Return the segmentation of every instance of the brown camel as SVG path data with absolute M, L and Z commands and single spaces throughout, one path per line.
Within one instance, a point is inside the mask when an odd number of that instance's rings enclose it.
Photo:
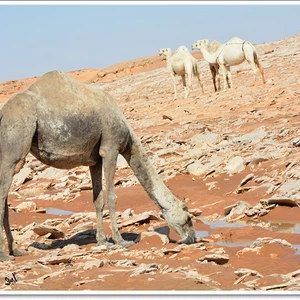
M 112 237 L 115 243 L 125 247 L 130 246 L 133 242 L 125 241 L 118 230 L 115 209 L 116 199 L 113 180 L 115 174 L 117 157 L 119 153 L 124 157 L 149 196 L 161 210 L 166 221 L 181 237 L 180 243 L 195 243 L 195 233 L 191 217 L 184 203 L 176 198 L 165 185 L 162 180 L 157 174 L 139 140 L 122 113 L 116 102 L 111 96 L 100 89 L 78 82 L 64 72 L 58 71 L 52 71 L 42 76 L 26 90 L 11 97 L 4 105 L 0 111 L 0 256 L 0 260 L 12 259 L 11 255 L 20 255 L 25 254 L 16 248 L 10 228 L 9 222 L 7 198 L 14 174 L 20 170 L 24 163 L 26 155 L 30 152 L 42 162 L 53 167 L 64 169 L 68 169 L 83 165 L 89 166 L 93 188 L 93 199 L 96 211 L 97 221 L 97 245 L 110 245 L 103 230 L 102 217 L 104 202 L 102 186 L 102 165 L 104 170 L 104 178 L 106 182 L 107 198 L 111 221 Z M 5 253 L 3 230 L 3 225 L 6 233 L 10 256 Z

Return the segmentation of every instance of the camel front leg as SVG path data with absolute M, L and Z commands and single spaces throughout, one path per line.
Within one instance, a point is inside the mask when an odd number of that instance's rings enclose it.
M 187 87 L 186 83 L 186 79 L 185 75 L 183 75 L 181 76 L 182 80 L 185 93 L 185 98 L 186 100 L 189 94 L 189 87 Z M 189 80 L 189 84 L 190 84 L 190 80 L 188 79 Z
M 130 246 L 135 243 L 131 241 L 125 241 L 122 237 L 118 229 L 116 217 L 116 197 L 114 189 L 114 179 L 116 168 L 118 152 L 111 149 L 111 150 L 105 152 L 103 157 L 104 167 L 104 175 L 106 184 L 107 198 L 107 204 L 108 204 L 111 223 L 112 237 L 115 243 L 124 247 Z
M 199 85 L 200 86 L 202 91 L 202 95 L 204 95 L 204 90 L 203 85 L 201 80 L 200 75 L 198 72 L 196 76 L 197 76 L 197 78 Z
M 104 201 L 102 185 L 102 158 L 101 156 L 96 164 L 96 165 L 90 167 L 90 172 L 92 181 L 93 191 L 93 201 L 95 208 L 96 212 L 97 224 L 97 232 L 96 234 L 97 246 L 104 245 L 109 246 L 114 245 L 107 241 L 107 239 L 104 233 L 103 226 L 103 217 Z
M 216 71 L 215 67 L 214 67 L 210 65 L 211 66 L 209 66 L 212 77 L 214 88 L 215 92 L 217 92 L 216 79 Z
M 174 101 L 177 97 L 177 95 L 176 84 L 175 77 L 173 73 L 171 73 L 171 77 L 173 82 L 174 94 Z

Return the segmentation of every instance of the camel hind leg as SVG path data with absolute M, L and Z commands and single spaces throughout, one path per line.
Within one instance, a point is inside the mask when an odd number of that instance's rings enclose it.
M 198 82 L 202 92 L 202 95 L 204 95 L 204 91 L 203 84 L 201 80 L 199 71 L 197 70 L 196 74 L 195 74 L 197 78 Z
M 254 61 L 257 67 L 260 71 L 262 77 L 262 81 L 265 85 L 266 81 L 264 75 L 264 71 L 261 65 L 257 55 L 255 51 L 254 60 Z
M 185 75 L 183 75 L 181 76 L 184 89 L 185 93 L 185 98 L 186 100 L 189 94 L 189 85 L 188 87 L 186 83 L 186 79 Z M 189 83 L 189 78 L 188 81 Z
M 20 170 L 30 149 L 32 140 L 36 129 L 36 123 L 33 114 L 28 117 L 29 118 L 21 116 L 20 118 L 16 119 L 11 115 L 9 110 L 7 111 L 2 109 L 3 114 L 0 121 L 0 260 L 7 260 L 12 258 L 5 253 L 3 229 L 4 229 L 7 237 L 9 252 L 10 255 L 21 255 L 26 253 L 17 249 L 11 231 L 9 222 L 8 195 L 10 189 L 14 174 Z
M 265 82 L 264 72 L 259 60 L 258 57 L 257 53 L 253 45 L 249 45 L 249 48 L 248 45 L 245 49 L 245 53 L 244 51 L 245 57 L 246 59 L 249 64 L 250 65 L 253 72 L 254 76 L 253 82 L 251 86 L 254 86 L 256 82 L 256 78 L 257 68 L 258 68 L 261 74 L 263 83 L 265 84 L 266 80 Z

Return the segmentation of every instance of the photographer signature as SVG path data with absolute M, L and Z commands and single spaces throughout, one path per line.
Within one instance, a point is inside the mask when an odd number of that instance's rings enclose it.
M 17 282 L 17 279 L 15 275 L 15 272 L 12 272 L 12 276 L 6 277 L 5 278 L 5 282 L 6 280 L 5 285 L 15 284 L 13 283 Z

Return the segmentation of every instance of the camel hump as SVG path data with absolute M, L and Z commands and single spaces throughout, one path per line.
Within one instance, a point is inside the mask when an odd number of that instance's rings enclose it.
M 176 52 L 180 51 L 184 51 L 190 53 L 187 47 L 185 46 L 179 46 L 177 50 L 176 51 Z
M 51 86 L 53 88 L 63 83 L 67 83 L 75 82 L 75 81 L 71 76 L 64 72 L 59 70 L 54 70 L 46 73 L 42 76 L 35 82 L 29 87 L 29 90 L 33 90 L 37 87 L 47 86 Z
M 242 43 L 246 40 L 244 40 L 238 37 L 234 37 L 227 42 L 228 43 Z

